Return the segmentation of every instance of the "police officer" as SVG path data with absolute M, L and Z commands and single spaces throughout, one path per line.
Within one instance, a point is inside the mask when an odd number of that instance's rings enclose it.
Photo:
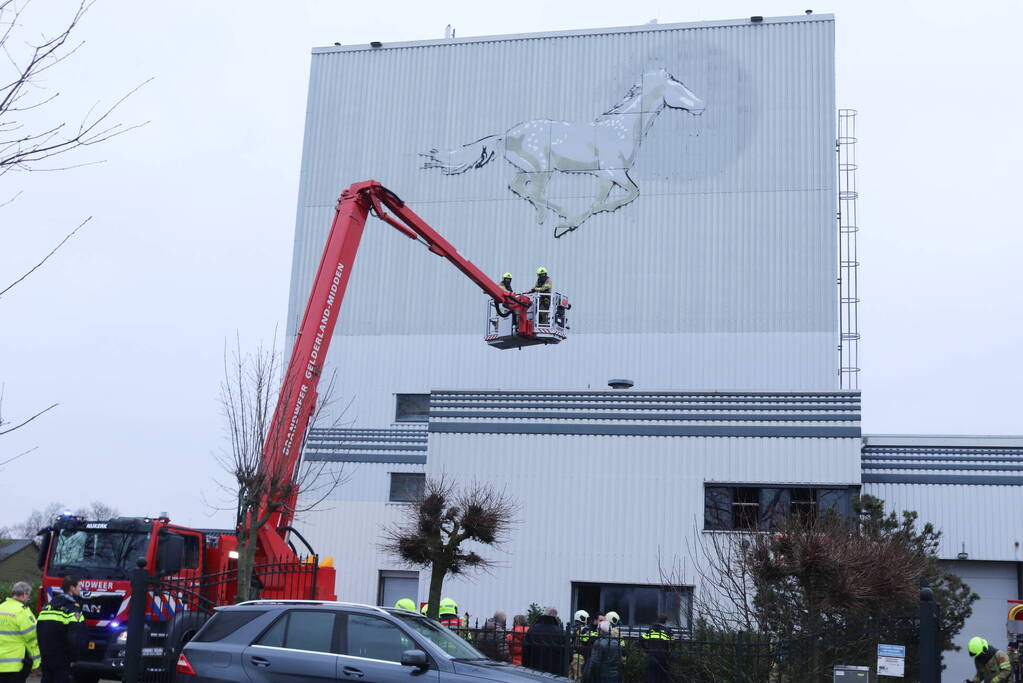
M 84 621 L 79 600 L 81 595 L 80 578 L 68 575 L 64 577 L 60 593 L 54 594 L 50 602 L 40 611 L 37 628 L 39 645 L 42 661 L 42 683 L 67 683 L 71 676 L 71 669 L 77 660 L 85 630 Z
M 444 626 L 449 628 L 456 629 L 462 625 L 458 615 L 458 606 L 456 602 L 449 597 L 445 597 L 440 601 L 438 614 L 440 623 Z
M 545 267 L 540 267 L 536 269 L 537 279 L 536 283 L 530 291 L 536 293 L 543 293 L 539 298 L 538 313 L 538 324 L 541 326 L 546 326 L 550 324 L 550 317 L 552 282 Z
M 646 654 L 646 683 L 667 683 L 670 679 L 670 644 L 673 639 L 672 635 L 666 625 L 667 615 L 658 615 L 656 622 L 646 631 L 641 636 L 641 642 Z
M 1006 653 L 991 646 L 985 639 L 978 637 L 972 637 L 968 643 L 968 653 L 973 658 L 976 669 L 976 673 L 969 683 L 987 683 L 1008 681 L 1011 675 L 1011 663 Z
M 35 617 L 28 606 L 32 589 L 28 582 L 18 581 L 12 587 L 12 595 L 0 604 L 0 683 L 22 683 L 27 677 L 30 671 L 40 667 L 40 658 Z
M 416 610 L 415 602 L 409 598 L 402 598 L 397 601 L 394 606 L 397 609 L 401 609 L 413 612 L 417 611 Z

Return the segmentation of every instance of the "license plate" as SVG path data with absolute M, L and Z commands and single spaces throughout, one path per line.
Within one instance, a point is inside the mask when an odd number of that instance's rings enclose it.
M 93 641 L 89 641 L 88 644 L 88 649 L 90 650 L 94 650 L 96 646 L 95 642 Z

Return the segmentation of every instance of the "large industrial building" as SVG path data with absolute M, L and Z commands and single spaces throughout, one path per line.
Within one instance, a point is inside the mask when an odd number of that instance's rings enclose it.
M 986 530 L 981 511 L 1020 492 L 1023 438 L 863 437 L 854 373 L 853 261 L 845 251 L 857 227 L 836 221 L 836 210 L 850 201 L 839 180 L 850 167 L 837 157 L 833 16 L 801 16 L 322 48 L 313 51 L 289 312 L 289 335 L 300 317 L 340 190 L 357 180 L 381 180 L 494 280 L 511 271 L 517 291 L 529 290 L 538 266 L 548 267 L 556 289 L 571 298 L 569 339 L 555 346 L 496 351 L 483 342 L 490 304 L 476 286 L 450 265 L 379 221 L 367 226 L 326 367 L 337 378 L 333 412 L 311 433 L 305 459 L 342 463 L 348 478 L 325 511 L 306 518 L 302 533 L 337 559 L 338 594 L 349 600 L 387 603 L 405 595 L 425 599 L 428 581 L 376 548 L 384 526 L 400 518 L 405 504 L 429 474 L 496 483 L 520 503 L 519 523 L 491 578 L 447 581 L 445 591 L 472 613 L 523 612 L 532 601 L 560 610 L 617 608 L 629 622 L 642 623 L 664 610 L 685 626 L 699 585 L 694 573 L 665 575 L 699 540 L 803 507 L 846 509 L 859 491 L 879 495 L 894 509 L 911 508 L 946 531 L 942 552 L 984 597 L 967 629 L 1000 633 L 1005 599 L 1020 597 L 1023 554 L 1003 530 Z M 626 389 L 609 388 L 614 377 L 634 383 Z

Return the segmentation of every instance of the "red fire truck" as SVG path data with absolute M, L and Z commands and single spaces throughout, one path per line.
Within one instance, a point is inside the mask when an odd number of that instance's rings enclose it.
M 59 589 L 64 575 L 81 576 L 82 604 L 89 636 L 75 675 L 82 682 L 119 675 L 123 667 L 127 619 L 132 598 L 129 573 L 142 563 L 154 579 L 147 596 L 143 672 L 155 675 L 172 670 L 179 651 L 206 618 L 205 607 L 234 603 L 237 581 L 237 540 L 233 531 L 193 529 L 173 524 L 166 516 L 90 520 L 63 514 L 41 533 L 40 566 L 43 570 L 42 605 Z M 486 342 L 498 349 L 558 343 L 566 338 L 568 298 L 558 292 L 518 294 L 504 291 L 379 182 L 367 181 L 354 184 L 342 193 L 298 333 L 263 449 L 262 467 L 268 472 L 295 477 L 301 450 L 317 400 L 317 387 L 365 224 L 370 212 L 454 265 L 489 296 Z M 254 591 L 262 598 L 334 600 L 334 571 L 331 561 L 320 562 L 310 545 L 292 527 L 297 491 L 287 499 L 262 501 L 262 512 L 273 511 L 258 534 Z M 298 540 L 308 553 L 304 559 L 293 544 Z

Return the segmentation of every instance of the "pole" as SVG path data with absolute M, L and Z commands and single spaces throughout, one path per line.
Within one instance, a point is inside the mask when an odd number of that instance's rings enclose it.
M 122 683 L 138 683 L 142 669 L 142 648 L 145 632 L 145 620 L 149 575 L 145 568 L 146 562 L 141 557 L 137 562 L 137 568 L 131 571 L 131 594 L 127 628 L 127 638 Z
M 920 619 L 919 642 L 920 672 L 920 683 L 940 683 L 941 667 L 941 643 L 939 623 L 939 606 L 934 600 L 934 595 L 926 579 L 922 577 L 921 581 L 919 613 Z

